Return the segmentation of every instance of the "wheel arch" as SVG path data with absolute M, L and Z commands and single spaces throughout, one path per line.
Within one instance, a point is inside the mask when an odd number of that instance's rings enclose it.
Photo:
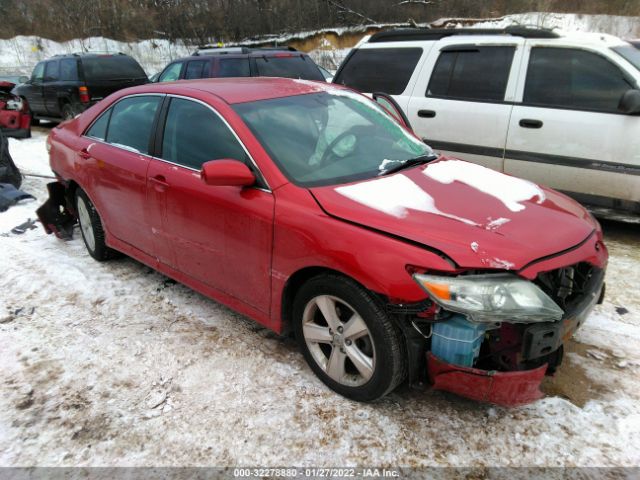
M 312 278 L 322 275 L 337 275 L 356 283 L 377 297 L 383 299 L 382 295 L 369 289 L 355 278 L 341 271 L 331 268 L 323 266 L 309 266 L 300 269 L 293 273 L 287 280 L 283 288 L 281 299 L 280 317 L 282 324 L 281 333 L 288 336 L 293 330 L 293 303 L 298 292 L 303 285 Z

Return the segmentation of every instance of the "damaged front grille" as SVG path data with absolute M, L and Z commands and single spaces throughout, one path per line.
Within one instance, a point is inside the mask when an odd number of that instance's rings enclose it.
M 573 307 L 581 302 L 587 295 L 591 295 L 594 291 L 594 281 L 597 281 L 602 276 L 597 274 L 601 271 L 587 262 L 582 262 L 577 264 L 538 274 L 536 284 L 567 313 L 571 311 Z

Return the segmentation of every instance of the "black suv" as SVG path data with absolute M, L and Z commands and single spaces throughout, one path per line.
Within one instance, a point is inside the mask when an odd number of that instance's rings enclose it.
M 40 119 L 59 121 L 72 118 L 111 93 L 124 88 L 147 83 L 148 78 L 141 66 L 131 57 L 121 53 L 111 54 L 83 53 L 59 55 L 38 63 L 34 68 L 30 80 L 14 88 L 13 93 L 27 100 L 35 124 Z
M 318 67 L 309 56 L 292 48 L 268 48 L 222 47 L 218 48 L 202 47 L 190 57 L 184 58 L 171 62 L 159 75 L 158 82 L 205 78 L 232 77 L 252 77 L 261 76 L 295 78 L 324 81 L 326 79 Z

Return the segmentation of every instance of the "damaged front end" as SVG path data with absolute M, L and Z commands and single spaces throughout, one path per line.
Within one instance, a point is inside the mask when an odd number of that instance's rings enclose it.
M 601 303 L 604 295 L 604 270 L 586 262 L 576 264 L 539 273 L 532 281 L 509 274 L 462 275 L 457 277 L 441 277 L 415 273 L 414 278 L 428 293 L 429 299 L 420 304 L 389 306 L 390 312 L 401 317 L 411 363 L 410 380 L 414 383 L 420 380 L 426 370 L 428 378 L 433 387 L 476 400 L 510 407 L 527 404 L 543 396 L 539 388 L 545 375 L 552 375 L 562 362 L 564 344 L 582 324 L 596 303 Z
M 31 122 L 32 120 L 27 101 L 11 93 L 11 91 L 15 86 L 13 82 L 0 81 L 0 130 L 6 137 L 23 138 L 29 138 L 31 135 Z
M 68 194 L 69 190 L 62 182 L 51 182 L 47 186 L 49 196 L 46 202 L 35 211 L 47 234 L 54 234 L 60 239 L 68 240 L 72 238 L 73 228 L 76 222 L 76 216 L 73 204 Z

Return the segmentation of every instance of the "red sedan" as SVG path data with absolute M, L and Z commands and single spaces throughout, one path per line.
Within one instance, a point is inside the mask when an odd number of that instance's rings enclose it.
M 470 163 L 438 156 L 385 107 L 347 89 L 326 83 L 274 78 L 204 80 L 146 85 L 119 91 L 76 118 L 53 129 L 48 141 L 51 165 L 60 181 L 49 185 L 50 199 L 38 212 L 47 230 L 69 238 L 77 219 L 89 254 L 100 262 L 120 251 L 281 333 L 295 332 L 304 356 L 318 377 L 335 391 L 354 400 L 369 401 L 385 395 L 404 382 L 417 383 L 429 378 L 436 387 L 485 401 L 513 405 L 536 399 L 542 375 L 555 371 L 562 359 L 562 346 L 602 296 L 607 254 L 599 225 L 584 208 L 560 193 Z

